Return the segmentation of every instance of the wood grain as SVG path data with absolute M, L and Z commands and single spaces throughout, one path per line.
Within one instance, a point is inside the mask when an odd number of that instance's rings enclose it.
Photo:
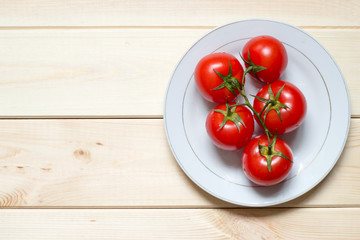
M 5 207 L 88 207 L 141 208 L 202 208 L 233 207 L 232 205 L 216 199 L 203 191 L 188 179 L 177 164 L 168 146 L 163 127 L 163 121 L 159 119 L 117 120 L 110 119 L 106 120 L 0 120 L 0 206 Z M 345 150 L 334 169 L 320 185 L 302 197 L 282 205 L 280 207 L 358 207 L 360 195 L 360 162 L 358 161 L 360 153 L 360 119 L 353 119 L 349 138 Z
M 183 209 L 117 209 L 92 209 L 52 209 L 0 210 L 0 234 L 3 239 L 92 239 L 201 239 L 245 239 L 358 239 L 360 232 L 360 209 L 346 208 L 344 209 L 259 209 L 237 210 Z
M 95 0 L 85 1 L 49 1 L 43 0 L 21 1 L 1 0 L 0 5 L 0 26 L 107 26 L 216 26 L 240 19 L 255 18 L 267 18 L 279 20 L 302 26 L 359 26 L 360 5 L 359 1 L 353 0 L 343 1 L 339 0 L 331 1 L 319 0 L 303 1 L 299 0 L 293 1 L 274 0 L 270 2 L 257 0 L 225 1 L 216 0 L 210 1 L 202 0 L 198 1 L 186 0 L 178 0 L 172 1 L 156 0 L 148 1 L 144 0 L 100 1 Z
M 0 30 L 0 104 L 0 117 L 6 118 L 11 117 L 107 117 L 142 117 L 161 118 L 163 111 L 163 104 L 166 88 L 172 72 L 182 55 L 199 37 L 207 32 L 212 28 L 178 29 L 171 28 L 155 29 L 129 29 L 69 29 Z M 360 60 L 360 29 L 305 29 L 322 43 L 335 58 L 343 72 L 350 90 L 353 116 L 360 116 L 360 82 L 358 78 L 360 71 L 358 64 Z

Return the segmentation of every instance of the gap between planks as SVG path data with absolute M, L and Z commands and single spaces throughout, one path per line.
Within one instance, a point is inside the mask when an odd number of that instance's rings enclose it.
M 83 30 L 110 29 L 108 30 L 115 29 L 208 29 L 210 30 L 227 24 L 222 25 L 206 26 L 14 26 L 8 27 L 4 26 L 0 26 L 0 30 L 80 30 L 85 29 Z M 360 29 L 360 26 L 295 26 L 302 29 L 325 29 L 329 30 L 334 29 L 334 30 L 353 29 Z
M 74 120 L 78 119 L 83 120 L 89 119 L 90 120 L 111 119 L 117 120 L 126 119 L 130 119 L 128 120 L 135 119 L 133 120 L 144 119 L 163 119 L 163 115 L 150 115 L 146 116 L 140 115 L 132 115 L 110 116 L 112 115 L 104 116 L 85 116 L 87 115 L 81 116 L 62 116 L 58 115 L 60 116 L 11 116 L 1 117 L 0 115 L 0 121 L 3 120 L 29 120 L 27 119 L 33 120 L 31 119 L 38 120 Z
M 140 115 L 136 116 L 132 115 L 112 116 L 108 115 L 110 116 L 11 116 L 1 117 L 0 115 L 0 121 L 3 120 L 78 120 L 76 119 L 83 120 L 93 120 L 110 119 L 119 120 L 124 119 L 129 120 L 134 119 L 132 120 L 151 119 L 157 120 L 159 119 L 163 119 L 165 118 L 161 115 L 152 115 L 146 116 Z M 360 119 L 360 115 L 353 115 L 352 114 L 351 119 Z
M 263 209 L 270 209 L 274 210 L 287 209 L 291 209 L 295 208 L 302 209 L 300 208 L 307 209 L 309 208 L 314 209 L 360 209 L 360 204 L 353 204 L 351 205 L 310 205 L 302 206 L 304 205 L 299 206 L 293 205 L 295 206 L 289 206 L 279 207 L 278 205 L 272 206 L 263 207 L 233 206 L 192 206 L 190 205 L 178 206 L 130 206 L 132 205 L 126 206 L 12 206 L 6 207 L 0 206 L 0 211 L 6 209 L 10 209 L 8 210 L 15 209 L 23 210 L 40 209 L 46 210 L 57 209 L 72 210 L 76 209 L 95 210 L 133 210 L 137 209 L 144 210 L 151 210 L 155 209 L 168 210 L 187 209 L 192 210 L 210 210 L 214 209 L 225 210 L 231 210 L 252 209 L 256 210 Z

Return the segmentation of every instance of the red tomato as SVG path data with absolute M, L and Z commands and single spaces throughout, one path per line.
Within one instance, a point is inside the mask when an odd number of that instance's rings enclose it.
M 252 136 L 254 129 L 254 122 L 253 117 L 251 111 L 247 108 L 243 106 L 235 106 L 231 107 L 236 103 L 232 103 L 228 104 L 221 104 L 215 107 L 208 115 L 206 121 L 206 126 L 207 132 L 210 137 L 215 145 L 221 149 L 230 151 L 237 150 L 245 146 L 250 140 Z
M 213 53 L 202 58 L 197 65 L 195 71 L 195 79 L 197 87 L 202 96 L 207 100 L 211 102 L 220 103 L 224 103 L 228 101 L 233 101 L 239 93 L 237 87 L 240 87 L 240 82 L 242 78 L 243 73 L 243 69 L 239 61 L 233 56 L 229 54 L 225 53 Z M 219 76 L 220 73 L 223 77 Z M 228 67 L 231 66 L 231 69 Z
M 281 76 L 285 70 L 288 62 L 288 59 L 285 47 L 283 45 L 280 41 L 273 37 L 269 36 L 259 36 L 253 38 L 246 43 L 242 51 L 242 56 L 245 61 L 246 68 L 250 67 L 249 62 L 259 66 L 265 67 L 267 69 L 257 72 L 256 67 L 251 71 L 251 75 L 263 82 L 269 83 L 278 80 Z M 251 55 L 249 60 L 248 55 Z
M 282 134 L 290 132 L 294 130 L 299 127 L 302 123 L 305 117 L 307 109 L 307 105 L 306 100 L 304 96 L 300 90 L 294 85 L 288 82 L 282 81 L 280 80 L 264 86 L 258 91 L 257 96 L 254 100 L 253 106 L 256 112 L 260 113 L 265 105 L 265 100 L 272 99 L 274 103 L 270 103 L 266 110 L 262 114 L 262 118 L 265 119 L 265 124 L 269 130 L 273 134 Z M 284 85 L 284 87 L 279 96 L 279 92 Z M 259 123 L 258 119 L 255 120 Z M 268 89 L 270 85 L 271 89 Z
M 293 154 L 290 148 L 287 143 L 280 139 L 271 139 L 271 141 L 275 142 L 272 152 L 276 156 L 270 156 L 270 172 L 269 169 L 268 162 L 267 158 L 262 155 L 260 150 L 259 145 L 265 146 L 270 146 L 266 135 L 262 135 L 252 139 L 249 143 L 245 148 L 243 152 L 242 159 L 242 167 L 246 176 L 253 182 L 259 185 L 268 186 L 274 185 L 284 180 L 289 173 L 292 167 Z M 285 155 L 288 159 L 275 154 L 279 152 Z M 263 150 L 266 154 L 266 147 L 263 148 Z

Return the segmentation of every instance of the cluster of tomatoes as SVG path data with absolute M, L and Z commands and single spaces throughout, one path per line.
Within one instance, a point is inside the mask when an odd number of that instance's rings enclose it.
M 301 125 L 305 117 L 307 107 L 305 98 L 301 91 L 294 85 L 286 81 L 279 80 L 285 71 L 288 61 L 286 50 L 282 43 L 274 37 L 268 36 L 259 36 L 249 40 L 245 45 L 240 55 L 246 66 L 245 72 L 237 58 L 227 53 L 214 53 L 206 56 L 200 60 L 195 69 L 195 79 L 197 87 L 200 93 L 206 100 L 219 104 L 209 112 L 206 122 L 206 131 L 215 145 L 223 150 L 234 151 L 244 147 L 242 158 L 242 167 L 246 176 L 256 184 L 267 186 L 276 184 L 284 180 L 291 170 L 293 163 L 293 153 L 288 144 L 276 136 L 291 132 Z M 245 77 L 249 72 L 253 78 L 263 82 L 264 86 L 259 89 L 251 105 L 244 89 Z M 254 119 L 264 131 L 263 135 L 253 137 L 254 127 Z M 236 103 L 239 95 L 243 97 L 244 103 Z

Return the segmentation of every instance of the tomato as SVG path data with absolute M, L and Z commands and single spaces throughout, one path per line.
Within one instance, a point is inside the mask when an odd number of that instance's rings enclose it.
M 287 143 L 282 140 L 275 137 L 269 140 L 272 142 L 271 151 L 269 154 L 269 143 L 268 139 L 266 135 L 262 135 L 252 139 L 246 146 L 244 149 L 242 157 L 242 167 L 245 174 L 251 181 L 259 185 L 265 186 L 269 186 L 277 184 L 284 180 L 289 173 L 292 167 L 293 163 L 293 155 L 291 150 Z M 262 146 L 260 150 L 259 145 Z M 282 156 L 278 156 L 282 154 Z
M 241 88 L 240 82 L 242 78 L 243 73 L 243 69 L 239 61 L 235 57 L 230 54 L 226 53 L 213 53 L 202 58 L 196 66 L 194 75 L 197 87 L 201 95 L 207 100 L 211 102 L 220 103 L 230 102 L 234 100 L 239 93 L 238 88 Z
M 261 115 L 263 120 L 265 117 L 265 124 L 266 126 L 272 134 L 282 134 L 290 132 L 294 130 L 299 127 L 302 123 L 305 117 L 307 109 L 307 105 L 306 100 L 302 92 L 294 85 L 288 82 L 282 81 L 280 80 L 263 86 L 258 92 L 254 101 L 253 106 L 256 112 L 260 113 L 268 99 L 271 99 L 272 101 Z M 255 120 L 259 123 L 258 119 Z
M 254 129 L 254 120 L 251 111 L 247 108 L 243 106 L 232 106 L 236 103 L 231 103 L 229 104 L 221 104 L 215 107 L 208 115 L 206 121 L 206 129 L 208 134 L 216 146 L 224 150 L 234 151 L 239 149 L 245 146 L 250 140 L 252 136 Z
M 273 82 L 279 79 L 285 71 L 288 61 L 287 53 L 285 48 L 281 42 L 275 38 L 270 36 L 259 36 L 253 38 L 246 43 L 242 51 L 242 57 L 244 60 L 247 68 L 251 65 L 253 65 L 253 70 L 249 73 L 259 80 L 268 83 Z M 259 66 L 265 67 L 265 70 L 259 69 Z

